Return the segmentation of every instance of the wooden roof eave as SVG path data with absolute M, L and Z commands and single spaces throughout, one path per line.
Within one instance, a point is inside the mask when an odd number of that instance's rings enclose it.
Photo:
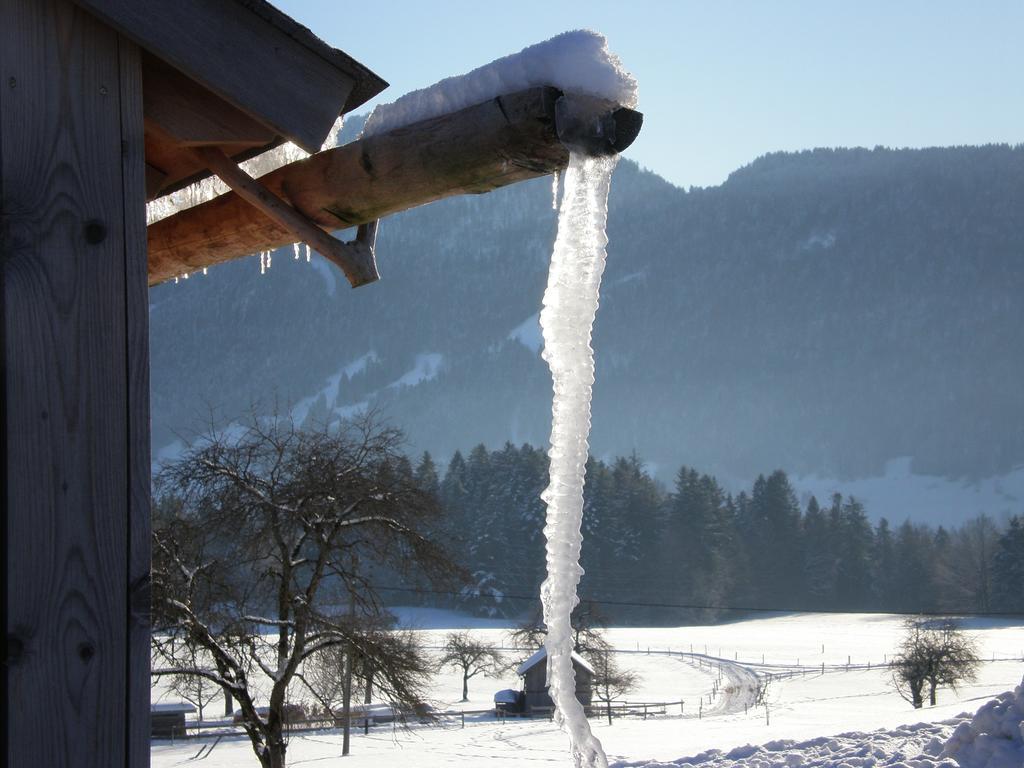
M 383 216 L 456 194 L 482 193 L 520 181 L 553 173 L 568 165 L 569 151 L 563 142 L 570 131 L 572 141 L 586 143 L 590 152 L 618 152 L 629 146 L 641 128 L 642 114 L 610 105 L 599 119 L 569 124 L 557 108 L 563 93 L 553 87 L 540 87 L 506 95 L 454 112 L 335 148 L 285 166 L 258 178 L 268 195 L 280 199 L 312 225 L 329 232 L 376 221 Z M 148 230 L 149 274 L 150 285 L 262 250 L 283 246 L 303 239 L 232 191 L 152 224 Z
M 355 108 L 384 89 L 387 83 L 346 54 L 325 44 L 307 29 L 262 0 L 74 0 L 79 4 L 159 59 L 279 136 L 313 153 L 319 149 L 338 115 Z

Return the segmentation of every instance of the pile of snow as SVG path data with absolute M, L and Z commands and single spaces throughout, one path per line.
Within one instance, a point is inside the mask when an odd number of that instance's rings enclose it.
M 1004 693 L 982 706 L 971 720 L 958 726 L 946 745 L 944 755 L 951 757 L 963 768 L 1020 768 L 1024 763 L 1024 682 L 1013 691 Z
M 637 81 L 622 66 L 619 58 L 609 51 L 604 36 L 592 31 L 578 30 L 564 33 L 544 42 L 536 44 L 460 76 L 445 79 L 427 88 L 409 93 L 389 104 L 379 105 L 366 121 L 362 136 L 371 136 L 472 106 L 505 94 L 540 86 L 553 86 L 567 93 L 582 94 L 608 100 L 632 109 L 637 106 Z
M 668 762 L 617 763 L 616 767 L 634 766 L 638 768 L 681 768 L 691 766 L 706 768 L 864 768 L 886 766 L 905 768 L 957 768 L 956 763 L 944 756 L 943 743 L 959 719 L 934 724 L 923 723 L 867 733 L 852 732 L 830 737 L 820 737 L 804 741 L 776 740 L 757 746 L 748 745 L 725 752 L 715 749 L 690 757 Z

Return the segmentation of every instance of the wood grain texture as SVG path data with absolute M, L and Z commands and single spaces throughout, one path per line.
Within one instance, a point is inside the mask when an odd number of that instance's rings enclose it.
M 495 99 L 456 112 L 323 152 L 260 177 L 260 182 L 322 228 L 334 230 L 370 222 L 387 215 L 451 195 L 487 192 L 502 186 L 551 173 L 567 166 L 569 153 L 559 140 L 555 128 L 555 103 L 561 93 L 553 88 L 536 88 Z M 149 226 L 149 277 L 151 285 L 263 249 L 279 247 L 292 242 L 295 236 L 232 192 Z
M 318 150 L 356 85 L 355 77 L 242 4 L 221 0 L 75 0 L 134 41 L 252 117 L 311 152 Z
M 143 78 L 140 51 L 134 43 L 121 36 L 119 43 L 121 118 L 124 248 L 127 402 L 127 428 L 126 433 L 128 469 L 127 609 L 126 764 L 131 768 L 144 768 L 150 764 L 150 628 L 151 499 L 148 271 L 147 267 L 145 201 L 146 172 L 145 161 Z
M 142 491 L 130 480 L 127 438 L 139 429 L 128 421 L 128 404 L 138 398 L 138 361 L 127 354 L 126 252 L 139 259 L 137 211 L 133 231 L 126 232 L 124 190 L 142 185 L 142 157 L 123 175 L 123 154 L 136 152 L 141 139 L 122 127 L 138 107 L 123 102 L 134 88 L 122 78 L 122 55 L 117 34 L 65 0 L 0 0 L 0 196 L 5 235 L 2 249 L 4 334 L 2 347 L 7 481 L 2 500 L 8 535 L 6 555 L 7 632 L 24 650 L 7 670 L 7 766 L 90 767 L 126 765 L 128 669 L 139 670 L 138 648 L 133 665 L 128 662 L 128 547 L 130 538 L 129 509 Z M 134 395 L 128 395 L 129 370 L 136 376 Z M 131 681 L 136 699 L 141 695 L 137 680 Z M 133 299 L 140 297 L 136 275 Z
M 232 144 L 248 146 L 265 146 L 278 138 L 274 131 L 235 108 L 210 91 L 150 54 L 143 54 L 143 107 L 145 119 L 158 125 L 181 146 L 202 146 Z
M 211 147 L 202 147 L 194 150 L 203 163 L 239 196 L 270 219 L 289 231 L 293 240 L 306 244 L 339 267 L 354 288 L 376 281 L 379 277 L 371 249 L 340 241 L 306 218 L 247 174 L 219 149 Z

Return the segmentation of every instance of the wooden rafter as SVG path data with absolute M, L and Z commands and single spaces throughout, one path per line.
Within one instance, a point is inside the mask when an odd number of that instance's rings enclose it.
M 568 165 L 569 152 L 560 139 L 556 111 L 561 92 L 548 86 L 506 95 L 462 110 L 348 144 L 288 165 L 260 178 L 260 184 L 320 228 L 330 231 L 369 223 L 390 214 L 452 195 L 487 192 L 509 184 L 552 173 Z M 150 285 L 175 277 L 265 249 L 284 246 L 296 240 L 294 233 L 232 192 L 150 225 L 148 238 Z M 594 141 L 604 144 L 596 151 L 619 151 L 629 145 L 640 129 L 640 113 L 622 109 L 610 111 L 595 127 Z
M 335 238 L 315 224 L 257 181 L 251 178 L 220 150 L 214 147 L 202 147 L 194 150 L 206 167 L 217 175 L 240 197 L 290 233 L 295 241 L 303 242 L 337 265 L 342 270 L 353 287 L 358 287 L 379 279 L 374 257 L 370 225 L 366 225 L 355 242 L 345 243 Z M 372 232 L 377 230 L 374 222 Z

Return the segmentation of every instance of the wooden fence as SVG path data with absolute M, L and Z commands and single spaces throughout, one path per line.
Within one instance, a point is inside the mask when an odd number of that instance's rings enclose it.
M 553 719 L 553 707 L 534 707 L 531 713 L 508 713 L 494 709 L 430 711 L 422 714 L 402 713 L 396 716 L 352 713 L 349 718 L 350 728 L 368 733 L 371 728 L 387 726 L 394 728 L 420 727 L 465 728 L 468 720 L 469 725 L 501 722 L 511 719 Z M 649 718 L 684 715 L 685 701 L 668 702 L 614 702 L 610 705 L 598 702 L 587 708 L 587 716 L 597 718 L 606 718 L 610 709 L 613 718 L 631 717 L 645 720 Z M 236 722 L 215 721 L 211 722 L 187 722 L 184 732 L 176 732 L 172 740 L 245 735 L 241 723 Z M 345 724 L 343 715 L 336 715 L 287 721 L 284 728 L 288 734 L 341 729 Z

